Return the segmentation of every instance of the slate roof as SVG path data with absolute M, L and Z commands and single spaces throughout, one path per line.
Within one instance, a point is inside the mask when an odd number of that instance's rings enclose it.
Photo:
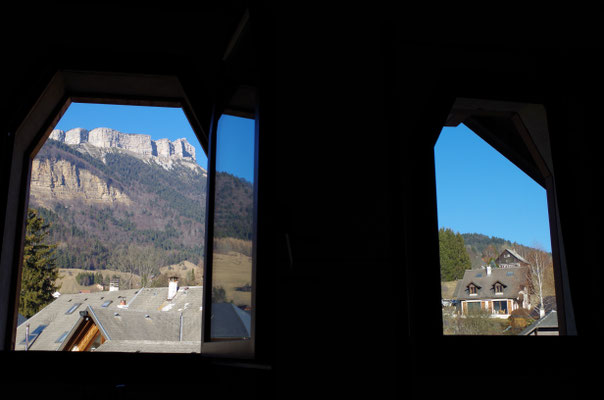
M 490 276 L 487 273 L 487 269 L 479 269 L 465 270 L 463 278 L 459 282 L 456 288 L 454 298 L 460 300 L 497 299 L 495 298 L 510 299 L 518 299 L 519 293 L 526 284 L 527 280 L 527 267 L 511 267 L 509 268 L 492 268 Z M 495 294 L 494 285 L 499 282 L 505 286 L 502 294 Z M 477 291 L 476 295 L 469 295 L 468 286 L 472 283 L 477 286 Z
M 247 312 L 230 303 L 214 303 L 212 306 L 212 315 L 211 334 L 212 338 L 233 338 L 250 337 L 251 315 Z
M 26 324 L 30 326 L 29 350 L 58 350 L 67 336 L 81 320 L 80 312 L 87 312 L 108 334 L 110 340 L 96 350 L 100 351 L 105 345 L 109 348 L 132 348 L 134 352 L 153 347 L 147 343 L 152 340 L 158 342 L 157 350 L 161 352 L 161 343 L 165 341 L 176 342 L 197 342 L 197 353 L 200 349 L 201 329 L 201 311 L 203 290 L 201 286 L 180 288 L 172 301 L 167 301 L 168 287 L 151 288 L 72 294 L 63 294 L 35 315 L 17 327 L 17 332 L 15 350 L 25 350 L 25 340 Z M 112 341 L 138 341 L 140 346 L 128 346 L 122 343 L 121 347 L 117 343 L 108 344 Z M 170 346 L 175 349 L 182 349 L 189 353 L 191 344 Z M 123 299 L 127 306 L 119 305 Z
M 112 340 L 105 343 L 94 351 L 103 352 L 132 352 L 155 353 L 199 353 L 200 349 L 200 341 L 171 341 L 127 340 Z
M 163 352 L 199 352 L 201 347 L 201 338 L 203 286 L 179 288 L 175 297 L 171 301 L 167 300 L 168 288 L 149 288 L 62 295 L 17 328 L 17 339 L 15 350 L 25 350 L 25 340 L 26 324 L 30 326 L 29 350 L 45 350 L 49 351 L 62 350 L 62 346 L 86 316 L 92 318 L 107 340 L 94 351 Z M 219 339 L 250 337 L 251 329 L 251 316 L 249 312 L 242 310 L 230 303 L 218 303 L 212 305 L 212 337 Z
M 556 310 L 552 310 L 542 318 L 527 327 L 521 332 L 518 334 L 524 336 L 532 334 L 536 330 L 556 330 L 557 332 L 558 326 L 558 319 Z

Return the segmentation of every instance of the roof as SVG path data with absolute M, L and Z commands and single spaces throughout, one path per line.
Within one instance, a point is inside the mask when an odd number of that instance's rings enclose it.
M 555 330 L 557 331 L 558 327 L 558 319 L 556 310 L 552 310 L 542 318 L 525 328 L 519 335 L 525 335 L 523 336 L 529 335 L 536 330 L 546 330 L 550 331 Z
M 515 257 L 522 262 L 527 263 L 525 264 L 530 264 L 529 262 L 520 255 L 514 250 L 507 248 L 502 252 L 502 254 L 506 251 L 507 251 L 513 255 Z
M 25 350 L 25 339 L 26 325 L 30 326 L 29 343 L 29 350 L 58 350 L 65 339 L 81 321 L 80 312 L 87 312 L 109 337 L 110 341 L 174 341 L 195 341 L 200 345 L 201 335 L 201 311 L 203 292 L 202 286 L 180 288 L 172 301 L 167 301 L 168 287 L 149 288 L 99 292 L 93 293 L 63 294 L 39 312 L 18 326 L 15 350 Z M 126 305 L 120 305 L 123 299 Z M 106 342 L 98 350 L 110 342 Z M 113 343 L 110 347 L 118 345 Z
M 520 292 L 526 284 L 527 276 L 527 267 L 511 267 L 509 268 L 492 268 L 489 276 L 487 269 L 478 269 L 466 270 L 462 279 L 457 286 L 455 291 L 454 298 L 461 300 L 489 299 L 500 298 L 514 299 L 518 298 Z M 498 282 L 504 285 L 503 294 L 495 294 L 494 286 Z M 477 291 L 476 295 L 470 295 L 467 287 L 471 284 L 477 285 Z
M 105 343 L 95 350 L 101 352 L 132 352 L 155 353 L 199 353 L 200 349 L 200 341 L 171 341 L 127 340 L 112 340 Z
M 234 338 L 251 337 L 251 315 L 247 312 L 230 303 L 214 303 L 212 306 L 212 315 L 211 334 L 212 338 Z

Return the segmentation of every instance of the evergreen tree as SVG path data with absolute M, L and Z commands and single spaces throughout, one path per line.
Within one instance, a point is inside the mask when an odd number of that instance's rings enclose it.
M 51 295 L 57 290 L 55 283 L 58 276 L 58 271 L 56 267 L 54 255 L 56 245 L 45 243 L 49 232 L 49 225 L 38 215 L 38 211 L 34 209 L 29 209 L 27 215 L 27 222 L 24 249 L 24 253 L 19 306 L 19 312 L 24 316 L 28 318 L 32 316 L 55 299 Z
M 451 281 L 463 278 L 465 269 L 471 269 L 471 262 L 465 247 L 464 239 L 460 233 L 454 233 L 450 228 L 441 228 L 439 231 L 439 243 L 440 257 L 441 279 L 443 281 Z

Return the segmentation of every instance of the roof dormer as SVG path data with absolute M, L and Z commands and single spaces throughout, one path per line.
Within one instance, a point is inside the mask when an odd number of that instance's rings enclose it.
M 502 295 L 504 291 L 504 289 L 508 286 L 498 281 L 493 284 L 492 289 L 496 295 Z
M 471 296 L 477 296 L 478 292 L 478 291 L 482 288 L 472 282 L 470 283 L 469 283 L 466 290 L 470 295 Z

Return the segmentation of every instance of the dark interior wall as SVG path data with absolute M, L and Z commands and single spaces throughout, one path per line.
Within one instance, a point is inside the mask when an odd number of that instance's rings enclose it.
M 491 30 L 484 35 L 466 36 L 449 30 L 439 35 L 424 25 L 421 36 L 383 12 L 327 10 L 261 10 L 254 28 L 260 98 L 261 129 L 266 129 L 268 141 L 261 143 L 260 160 L 264 172 L 263 207 L 263 261 L 266 266 L 259 280 L 259 336 L 263 360 L 272 366 L 271 370 L 226 366 L 191 358 L 148 356 L 134 360 L 125 355 L 102 356 L 102 365 L 124 364 L 130 375 L 115 370 L 106 381 L 65 383 L 59 371 L 47 371 L 46 384 L 51 388 L 73 388 L 73 393 L 134 395 L 163 394 L 171 390 L 147 380 L 162 365 L 180 363 L 182 390 L 196 391 L 202 381 L 204 393 L 230 397 L 286 398 L 325 395 L 340 399 L 353 395 L 388 397 L 393 391 L 403 398 L 415 393 L 452 396 L 464 393 L 464 371 L 474 371 L 475 365 L 501 367 L 488 361 L 494 353 L 501 354 L 513 377 L 513 392 L 539 391 L 552 394 L 571 385 L 586 392 L 592 388 L 596 371 L 582 360 L 587 355 L 601 354 L 601 322 L 597 313 L 599 273 L 597 230 L 604 220 L 596 188 L 602 180 L 599 127 L 601 79 L 596 50 L 571 41 L 563 45 L 543 34 L 524 37 L 519 31 L 505 41 Z M 560 216 L 578 337 L 558 338 L 443 338 L 441 334 L 436 207 L 434 180 L 433 145 L 456 96 L 543 103 L 548 114 Z M 40 42 L 10 41 L 7 59 L 16 61 L 3 79 L 7 84 L 7 125 L 3 134 L 3 162 L 10 158 L 10 138 L 4 133 L 14 131 L 57 68 L 105 69 L 109 71 L 178 73 L 200 116 L 209 111 L 206 91 L 212 91 L 219 66 L 199 48 L 212 40 L 188 27 L 181 33 L 175 12 L 168 14 L 170 36 L 140 35 L 145 23 L 138 21 L 137 30 L 111 31 L 108 36 L 82 29 L 76 36 L 56 34 Z M 48 361 L 45 355 L 2 354 L 0 363 L 16 366 L 6 382 L 27 382 L 17 371 Z M 214 35 L 219 44 L 207 51 L 218 52 L 229 35 Z M 61 354 L 58 363 L 68 368 L 76 359 Z M 54 28 L 68 23 L 54 14 Z M 77 361 L 96 363 L 91 354 Z M 151 21 L 165 20 L 151 10 Z M 176 37 L 185 37 L 184 44 L 174 45 Z M 47 20 L 39 15 L 31 24 Z

